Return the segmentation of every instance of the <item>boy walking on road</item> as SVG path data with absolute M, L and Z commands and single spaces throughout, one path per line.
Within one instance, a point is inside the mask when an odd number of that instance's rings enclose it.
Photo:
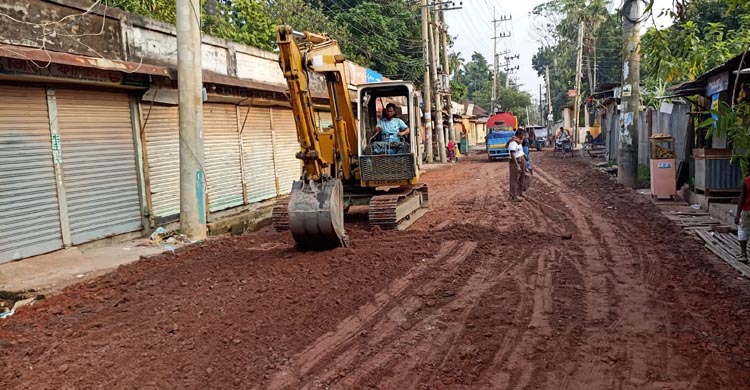
M 524 131 L 519 128 L 509 142 L 507 147 L 510 155 L 509 165 L 510 189 L 510 197 L 512 202 L 517 202 L 521 201 L 520 197 L 522 193 L 525 180 L 526 170 L 526 162 L 522 144 L 524 136 Z

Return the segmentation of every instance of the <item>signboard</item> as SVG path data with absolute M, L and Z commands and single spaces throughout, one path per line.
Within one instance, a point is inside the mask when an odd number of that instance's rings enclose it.
M 623 86 L 622 91 L 622 97 L 630 97 L 632 94 L 632 86 L 631 84 L 627 84 Z
M 46 67 L 38 67 L 26 60 L 9 58 L 0 58 L 0 75 L 23 76 L 42 79 L 65 80 L 79 82 L 102 84 L 114 86 L 148 87 L 148 80 L 144 75 L 124 73 L 119 71 L 106 70 L 62 64 L 51 63 Z
M 672 167 L 672 164 L 669 162 L 661 162 L 657 163 L 657 168 L 660 169 L 668 169 Z
M 719 93 L 717 92 L 712 95 L 711 106 L 711 110 L 714 111 L 718 111 L 719 107 Z M 718 121 L 718 115 L 716 115 L 713 111 L 711 114 L 712 119 L 714 119 L 714 127 L 715 129 L 717 125 L 716 121 Z
M 577 96 L 577 94 L 576 90 L 568 90 L 567 93 L 568 97 L 573 97 Z
M 383 76 L 379 73 L 371 69 L 367 68 L 366 71 L 366 82 L 369 83 L 380 82 L 383 80 Z
M 706 94 L 709 96 L 716 94 L 723 91 L 727 90 L 729 85 L 729 75 L 727 71 L 718 75 L 713 76 L 708 79 L 706 90 Z
M 59 134 L 55 132 L 55 133 L 52 134 L 52 146 L 54 161 L 56 164 L 60 164 L 62 161 L 62 153 L 60 145 L 60 138 Z
M 366 70 L 367 69 L 350 61 L 346 61 L 347 68 L 348 72 L 348 80 L 351 85 L 355 85 L 365 84 L 367 81 Z

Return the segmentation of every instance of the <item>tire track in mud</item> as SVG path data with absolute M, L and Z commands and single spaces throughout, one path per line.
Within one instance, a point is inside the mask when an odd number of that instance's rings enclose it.
M 432 258 L 424 260 L 407 274 L 395 280 L 384 290 L 376 294 L 373 303 L 369 303 L 359 308 L 355 314 L 346 318 L 337 325 L 335 330 L 322 336 L 296 356 L 292 358 L 287 367 L 282 368 L 270 381 L 264 388 L 275 389 L 287 387 L 299 382 L 307 373 L 337 350 L 357 336 L 363 329 L 378 318 L 392 303 L 393 299 L 403 294 L 415 280 L 421 277 L 430 267 L 444 263 L 443 267 L 456 263 L 459 259 L 461 251 L 458 255 L 449 256 L 455 241 L 446 241 L 441 245 L 436 254 Z M 474 244 L 463 245 L 473 250 Z
M 503 201 L 507 196 L 508 174 L 506 165 L 480 160 L 481 156 L 473 155 L 450 168 L 460 171 L 461 182 L 468 182 L 476 185 L 462 185 L 454 179 L 444 178 L 438 171 L 428 171 L 426 175 L 431 175 L 431 181 L 439 183 L 449 189 L 430 196 L 430 213 L 413 224 L 411 230 L 442 230 L 454 223 L 462 221 L 488 227 L 502 228 L 496 225 L 504 224 L 504 220 L 498 221 L 492 218 L 508 208 L 507 202 Z M 499 210 L 490 210 L 484 205 L 497 205 Z
M 599 250 L 600 245 L 609 245 L 603 242 L 594 234 L 588 221 L 592 214 L 584 215 L 579 209 L 585 209 L 585 205 L 574 194 L 566 197 L 568 206 L 567 210 L 579 234 L 576 238 L 580 245 L 576 248 L 569 246 L 574 257 L 572 263 L 583 277 L 585 297 L 585 323 L 587 343 L 595 346 L 583 345 L 580 352 L 586 354 L 585 348 L 591 348 L 595 350 L 588 355 L 598 355 L 602 350 L 606 350 L 610 334 L 600 334 L 595 328 L 614 323 L 622 316 L 616 315 L 612 318 L 611 312 L 619 307 L 618 296 L 612 296 L 610 278 L 612 273 L 600 260 L 602 255 L 607 255 Z M 576 378 L 580 372 L 581 386 L 591 386 L 594 378 L 606 378 L 610 380 L 620 375 L 610 373 L 611 365 L 593 356 L 585 362 L 577 365 L 576 372 L 572 373 Z M 539 168 L 538 173 L 541 179 L 551 186 L 565 188 L 562 183 L 549 175 L 543 170 Z M 607 382 L 600 385 L 618 387 L 617 383 Z M 612 260 L 604 258 L 604 263 Z M 620 354 L 625 351 L 620 350 L 615 353 Z M 568 385 L 575 385 L 572 380 Z
M 356 376 L 347 378 L 337 388 L 360 388 L 368 386 L 375 386 L 381 388 L 414 388 L 428 386 L 435 383 L 451 384 L 460 383 L 464 380 L 463 365 L 451 358 L 457 354 L 461 356 L 471 355 L 471 350 L 479 341 L 486 348 L 494 333 L 488 334 L 486 329 L 492 329 L 495 324 L 486 322 L 478 325 L 468 321 L 481 302 L 496 297 L 487 295 L 489 291 L 507 289 L 507 282 L 504 278 L 499 280 L 489 277 L 510 273 L 522 264 L 510 262 L 498 271 L 493 271 L 493 258 L 486 258 L 465 282 L 454 298 L 420 321 L 419 326 L 408 329 L 403 335 L 389 342 L 385 352 L 389 362 L 374 369 L 366 364 L 355 368 Z M 363 368 L 367 375 L 362 375 Z
M 456 372 L 457 361 L 471 354 L 478 340 L 485 345 L 488 338 L 483 329 L 491 328 L 499 322 L 510 329 L 517 329 L 516 323 L 532 320 L 535 308 L 539 311 L 549 305 L 551 293 L 546 298 L 528 302 L 513 310 L 499 304 L 518 319 L 509 322 L 507 318 L 495 318 L 496 322 L 478 325 L 468 320 L 482 311 L 481 302 L 494 300 L 506 294 L 510 285 L 523 285 L 514 279 L 526 279 L 524 268 L 531 264 L 538 268 L 548 252 L 540 252 L 532 256 L 530 247 L 518 257 L 527 261 L 516 263 L 506 260 L 496 265 L 506 257 L 501 239 L 491 253 L 477 254 L 461 263 L 477 262 L 458 291 L 441 305 L 431 299 L 439 285 L 451 276 L 445 276 L 439 283 L 429 283 L 420 290 L 405 292 L 398 302 L 382 316 L 384 320 L 362 327 L 367 336 L 347 338 L 343 344 L 329 352 L 333 357 L 305 365 L 306 375 L 298 375 L 298 386 L 311 389 L 320 386 L 335 388 L 359 388 L 377 384 L 385 388 L 414 388 L 420 384 L 445 381 L 445 370 L 450 371 L 447 376 L 452 378 Z M 505 225 L 506 217 L 502 212 L 509 208 L 503 192 L 486 190 L 457 194 L 452 200 L 467 216 L 465 221 L 477 226 L 490 228 L 494 225 Z M 528 202 L 520 205 L 518 212 L 532 214 L 532 231 L 549 226 L 548 219 Z M 496 348 L 484 352 L 486 361 L 473 367 L 474 380 L 480 377 L 479 373 L 489 371 L 486 362 L 490 362 Z M 492 337 L 511 344 L 516 340 L 507 332 Z M 448 230 L 453 220 L 445 220 L 434 227 Z M 413 324 L 404 319 L 421 315 Z M 507 175 L 507 169 L 503 169 L 497 176 Z M 516 299 L 521 296 L 514 286 Z
M 570 212 L 579 231 L 583 255 L 579 267 L 588 282 L 584 287 L 586 299 L 586 343 L 581 349 L 581 353 L 590 357 L 583 364 L 579 364 L 570 381 L 565 381 L 569 387 L 602 386 L 619 388 L 627 383 L 631 385 L 637 380 L 646 380 L 639 385 L 647 384 L 653 367 L 665 368 L 665 361 L 669 359 L 668 348 L 659 348 L 657 353 L 643 344 L 664 344 L 664 335 L 653 334 L 654 322 L 666 325 L 665 315 L 653 310 L 653 305 L 642 304 L 654 301 L 653 293 L 642 282 L 652 282 L 658 266 L 654 259 L 644 253 L 643 248 L 630 238 L 638 236 L 621 231 L 578 195 L 567 197 L 572 205 Z M 540 170 L 541 176 L 552 185 L 563 186 L 561 182 Z M 642 272 L 633 272 L 638 268 Z
M 352 340 L 339 348 L 331 358 L 309 373 L 308 377 L 303 380 L 301 388 L 314 388 L 320 385 L 333 388 L 358 388 L 354 384 L 361 380 L 366 380 L 371 373 L 380 369 L 387 369 L 394 364 L 404 364 L 405 345 L 412 344 L 409 349 L 414 349 L 415 339 L 435 334 L 434 330 L 441 326 L 434 312 L 441 309 L 437 302 L 441 299 L 458 299 L 465 290 L 453 291 L 452 279 L 459 277 L 457 270 L 467 262 L 477 246 L 475 242 L 465 242 L 458 247 L 453 254 L 448 257 L 443 265 L 432 273 L 439 275 L 431 281 L 404 292 L 401 296 L 395 297 L 380 319 L 369 324 L 362 337 Z

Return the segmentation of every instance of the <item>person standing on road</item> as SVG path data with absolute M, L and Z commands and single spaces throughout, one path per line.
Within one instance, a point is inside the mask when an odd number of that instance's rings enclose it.
M 508 143 L 507 148 L 508 149 L 510 158 L 509 163 L 509 173 L 510 181 L 509 185 L 510 191 L 510 198 L 512 202 L 517 202 L 521 201 L 520 197 L 522 192 L 525 174 L 525 156 L 522 145 L 524 136 L 524 132 L 522 129 L 518 129 L 515 134 Z
M 747 248 L 747 242 L 750 235 L 750 176 L 746 176 L 742 182 L 734 221 L 738 226 L 738 239 L 740 244 L 741 252 L 739 261 L 746 263 L 748 262 Z
M 524 138 L 522 144 L 522 148 L 524 153 L 526 170 L 530 173 L 532 173 L 532 167 L 529 150 L 529 144 L 530 142 L 528 138 Z

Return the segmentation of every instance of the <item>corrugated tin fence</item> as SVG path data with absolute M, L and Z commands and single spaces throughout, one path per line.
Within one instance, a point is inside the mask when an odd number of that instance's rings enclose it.
M 687 158 L 685 148 L 689 119 L 689 104 L 674 103 L 671 113 L 660 112 L 659 110 L 650 109 L 639 113 L 640 129 L 638 143 L 638 164 L 647 166 L 650 156 L 650 147 L 649 134 L 664 133 L 672 135 L 675 141 L 676 163 L 678 165 Z M 620 130 L 619 114 L 613 105 L 608 107 L 605 116 L 602 120 L 605 132 L 607 149 L 610 155 L 610 160 L 616 161 L 618 156 L 619 134 Z M 647 118 L 651 114 L 651 129 L 649 130 Z

